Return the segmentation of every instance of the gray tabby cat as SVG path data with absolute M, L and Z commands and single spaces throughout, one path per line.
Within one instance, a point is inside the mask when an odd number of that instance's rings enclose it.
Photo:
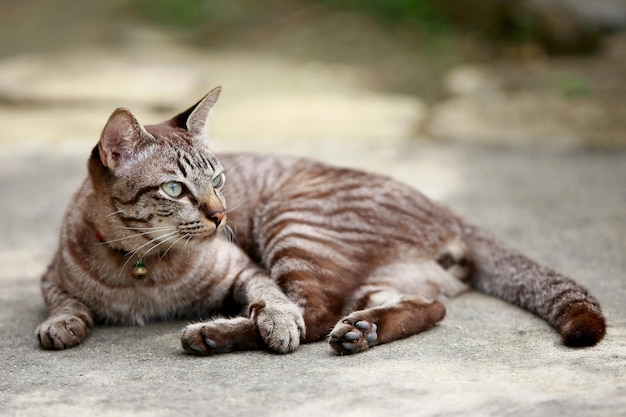
M 221 89 L 216 88 L 192 108 L 159 125 L 144 126 L 126 109 L 117 109 L 110 117 L 88 162 L 88 176 L 69 205 L 62 228 L 59 249 L 42 279 L 42 292 L 51 315 L 35 331 L 42 348 L 63 349 L 78 345 L 87 337 L 95 321 L 140 325 L 150 320 L 180 317 L 208 317 L 220 312 L 224 317 L 188 325 L 182 332 L 182 346 L 188 353 L 206 355 L 237 350 L 268 348 L 277 352 L 292 352 L 302 342 L 314 342 L 328 337 L 332 348 L 342 354 L 351 354 L 429 329 L 445 316 L 442 299 L 459 295 L 471 286 L 529 310 L 555 326 L 567 347 L 590 346 L 600 341 L 605 333 L 605 321 L 598 303 L 584 288 L 558 273 L 537 264 L 431 201 L 413 188 L 385 177 L 291 157 L 236 154 L 216 156 L 207 149 L 206 121 Z

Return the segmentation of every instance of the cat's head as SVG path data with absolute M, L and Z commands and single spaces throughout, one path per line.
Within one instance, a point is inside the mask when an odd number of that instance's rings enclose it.
M 125 234 L 133 233 L 132 247 L 146 241 L 146 248 L 161 246 L 166 249 L 213 236 L 227 228 L 226 205 L 224 187 L 226 179 L 223 168 L 215 155 L 208 150 L 207 119 L 220 93 L 219 87 L 213 90 L 195 105 L 166 122 L 155 125 L 142 125 L 129 110 L 121 108 L 115 110 L 109 118 L 102 132 L 99 143 L 93 150 L 89 165 L 90 177 L 102 208 L 106 210 L 108 233 L 123 246 Z

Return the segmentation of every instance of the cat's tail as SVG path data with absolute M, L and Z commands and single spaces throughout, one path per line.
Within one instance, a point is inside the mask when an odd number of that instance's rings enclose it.
M 488 233 L 474 226 L 464 225 L 464 241 L 468 245 L 474 268 L 470 282 L 473 287 L 484 293 L 495 296 L 528 310 L 543 318 L 560 332 L 564 344 L 571 347 L 593 346 L 602 339 L 606 331 L 606 325 L 599 303 L 579 284 L 555 271 L 537 264 L 520 253 L 497 240 Z

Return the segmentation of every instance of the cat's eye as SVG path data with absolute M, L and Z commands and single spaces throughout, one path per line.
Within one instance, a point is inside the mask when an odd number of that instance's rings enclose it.
M 166 194 L 172 197 L 180 197 L 184 190 L 183 184 L 179 182 L 174 181 L 171 181 L 164 183 L 161 187 Z
M 218 188 L 222 186 L 224 184 L 225 176 L 222 172 L 221 174 L 220 174 L 212 179 L 212 185 L 214 188 Z

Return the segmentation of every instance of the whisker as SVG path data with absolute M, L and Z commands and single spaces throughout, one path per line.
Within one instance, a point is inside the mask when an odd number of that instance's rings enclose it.
M 139 252 L 140 250 L 149 245 L 150 245 L 155 242 L 160 241 L 165 238 L 169 238 L 175 234 L 175 232 L 169 232 L 162 235 L 152 239 L 145 243 L 141 245 L 131 252 L 131 256 L 133 256 Z M 144 255 L 142 257 L 146 255 L 144 253 Z
M 240 203 L 232 207 L 227 209 L 223 212 L 228 213 L 229 213 L 235 210 L 241 206 L 242 206 L 243 203 Z
M 236 234 L 230 223 L 227 223 L 223 231 L 224 235 L 226 238 L 226 240 L 232 243 L 236 243 L 237 239 Z
M 120 210 L 113 212 L 107 215 L 107 217 L 109 217 L 119 214 L 123 212 L 123 210 Z
M 190 234 L 186 234 L 188 235 L 187 239 L 183 245 L 182 251 L 184 252 L 186 249 L 188 244 L 192 238 L 193 236 Z
M 146 235 L 151 233 L 155 231 L 166 231 L 164 230 L 151 230 L 145 232 L 134 234 L 133 235 L 120 238 L 111 240 L 107 240 L 103 242 L 100 242 L 100 244 L 105 244 L 117 242 L 122 241 L 136 237 L 138 237 Z
M 134 254 L 129 254 L 127 259 L 120 269 L 120 272 L 122 272 L 126 267 L 132 258 L 133 258 Z
M 176 237 L 176 233 L 172 234 L 170 232 L 170 236 L 169 236 L 163 240 L 153 246 L 144 253 L 140 258 L 141 259 L 143 259 L 146 255 L 159 246 L 163 244 Z
M 122 267 L 120 271 L 125 269 L 125 268 L 133 257 L 143 248 L 155 242 L 165 238 L 165 240 L 157 244 L 148 250 L 140 259 L 141 259 L 151 250 L 155 247 L 164 242 L 175 236 L 176 232 L 168 232 L 156 238 L 154 238 L 143 244 L 138 247 L 129 253 L 127 254 L 128 258 Z
M 185 234 L 171 244 L 165 252 L 161 255 L 160 260 L 164 260 L 163 259 L 172 248 L 177 243 L 181 240 L 189 236 L 189 234 Z
M 178 227 L 178 226 L 172 225 L 174 226 L 149 227 L 142 227 L 122 226 L 114 226 L 117 228 L 129 230 L 140 230 L 157 231 L 161 231 L 165 230 L 174 229 Z

